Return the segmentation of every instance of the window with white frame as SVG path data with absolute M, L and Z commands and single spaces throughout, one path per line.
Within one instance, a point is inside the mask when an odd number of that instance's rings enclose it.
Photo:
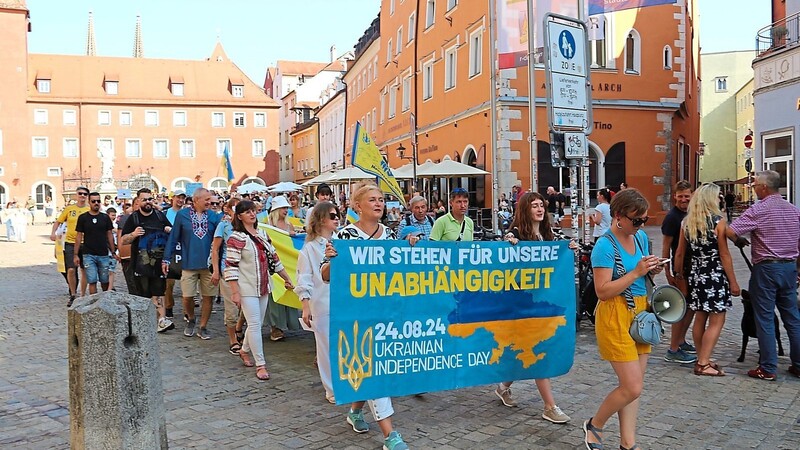
M 423 101 L 431 98 L 433 94 L 433 60 L 423 64 Z
M 265 141 L 260 139 L 252 140 L 252 157 L 263 157 L 265 154 Z
M 456 78 L 457 60 L 456 47 L 453 47 L 445 51 L 445 90 L 453 89 L 456 85 Z
M 416 12 L 412 12 L 409 17 L 408 21 L 408 25 L 407 42 L 411 42 L 414 38 L 416 30 Z
M 159 122 L 159 112 L 155 110 L 148 110 L 150 111 L 145 111 L 145 126 L 158 126 Z
M 129 111 L 121 111 L 119 116 L 120 126 L 131 126 L 132 124 L 132 113 Z
M 594 15 L 589 17 L 587 22 L 589 43 L 589 48 L 591 63 L 591 67 L 598 68 L 605 68 L 609 66 L 609 62 L 607 56 L 609 54 L 608 47 L 612 40 L 607 38 L 611 16 L 607 17 L 604 15 Z M 613 67 L 613 59 L 610 66 Z
M 458 0 L 447 0 L 447 11 L 449 11 L 456 7 L 458 3 Z
M 50 93 L 51 87 L 51 80 L 47 79 L 40 79 L 36 80 L 37 91 L 40 93 Z
M 168 140 L 164 139 L 153 139 L 153 158 L 164 159 L 168 158 L 169 154 L 169 145 Z
M 47 158 L 49 153 L 48 148 L 48 137 L 32 137 L 32 156 L 35 158 Z
M 395 0 L 389 0 L 389 14 L 392 15 L 394 14 L 395 8 Z
M 375 81 L 377 80 L 378 70 L 378 59 L 377 54 L 373 62 L 373 81 Z
M 672 69 L 673 59 L 671 46 L 667 45 L 665 45 L 663 51 L 663 69 L 668 70 Z
M 79 149 L 78 142 L 78 138 L 63 138 L 62 151 L 63 157 L 68 158 L 77 158 Z
M 475 32 L 470 35 L 469 55 L 469 77 L 473 77 L 482 73 L 482 58 L 483 54 L 482 43 L 482 29 Z
M 232 85 L 232 96 L 238 98 L 243 98 L 243 85 Z
M 402 42 L 403 42 L 402 38 L 403 34 L 403 30 L 402 26 L 399 28 L 397 32 L 396 43 L 397 43 L 396 50 L 395 54 L 398 55 L 401 53 L 403 47 Z
M 125 146 L 125 154 L 127 158 L 142 158 L 141 145 L 141 139 L 126 139 Z
M 366 115 L 366 119 L 364 123 L 365 125 L 365 131 L 368 132 L 369 132 L 371 128 L 372 122 L 371 112 L 367 112 Z
M 638 32 L 633 28 L 627 35 L 625 46 L 625 73 L 637 75 L 641 73 L 641 38 Z
M 377 115 L 376 117 L 377 112 L 376 108 L 373 108 L 372 113 L 373 120 L 372 123 L 372 132 L 374 133 L 376 130 Z
M 45 109 L 38 109 L 34 110 L 34 124 L 37 125 L 47 125 L 48 123 L 48 111 Z
M 719 77 L 716 77 L 714 80 L 715 92 L 727 92 L 728 88 L 727 87 L 727 76 L 723 76 Z
M 243 112 L 233 112 L 234 127 L 240 128 L 245 127 L 245 113 Z
M 389 108 L 388 115 L 389 119 L 394 118 L 396 114 L 397 85 L 389 87 Z
M 212 112 L 212 127 L 224 127 L 225 125 L 225 116 L 224 112 Z
M 62 172 L 60 167 L 48 167 L 47 170 L 47 176 L 52 177 L 60 177 Z
M 389 39 L 387 43 L 386 64 L 387 62 L 387 64 L 391 62 L 393 57 L 392 47 L 393 47 L 392 39 Z
M 180 158 L 195 158 L 195 141 L 191 139 L 180 139 Z
M 68 126 L 73 126 L 77 124 L 77 115 L 76 110 L 64 110 L 62 114 L 63 125 Z
M 173 111 L 173 127 L 183 127 L 187 126 L 187 112 L 181 110 L 179 111 Z
M 266 113 L 260 112 L 255 112 L 254 115 L 254 121 L 253 126 L 257 128 L 262 128 L 266 127 Z
M 434 25 L 435 21 L 435 0 L 427 0 L 426 5 L 426 26 L 425 24 L 426 29 Z
M 111 125 L 111 112 L 106 110 L 100 110 L 102 111 L 98 111 L 98 125 L 105 126 Z
M 381 92 L 380 99 L 380 123 L 383 124 L 385 120 L 386 103 L 386 94 L 385 92 Z
M 105 81 L 105 90 L 108 95 L 117 95 L 118 93 L 118 81 Z
M 404 77 L 402 84 L 402 111 L 406 111 L 410 109 L 411 97 L 411 75 Z
M 184 84 L 182 83 L 171 83 L 171 91 L 174 96 L 184 96 Z
M 232 156 L 233 152 L 230 139 L 217 139 L 216 142 L 217 143 L 216 148 L 216 156 L 219 157 L 223 156 L 226 147 L 230 156 Z
M 97 150 L 105 154 L 107 152 L 112 155 L 114 154 L 114 140 L 109 138 L 97 138 Z

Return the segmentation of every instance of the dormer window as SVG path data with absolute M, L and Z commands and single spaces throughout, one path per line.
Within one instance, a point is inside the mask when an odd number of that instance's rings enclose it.
M 106 73 L 104 79 L 104 89 L 107 95 L 117 95 L 118 93 L 119 76 L 116 74 Z
M 242 98 L 243 96 L 243 85 L 233 85 L 232 88 L 232 93 L 233 97 Z
M 184 96 L 184 81 L 182 76 L 178 76 L 172 75 L 174 76 L 170 76 L 170 89 L 171 93 L 175 96 Z
M 37 91 L 40 93 L 50 93 L 51 87 L 51 80 L 49 79 L 37 79 L 36 82 Z

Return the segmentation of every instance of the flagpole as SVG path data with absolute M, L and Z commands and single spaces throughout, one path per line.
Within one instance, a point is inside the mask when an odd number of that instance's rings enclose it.
M 528 25 L 527 29 L 528 49 L 528 87 L 529 125 L 530 131 L 529 135 L 530 169 L 531 192 L 538 192 L 538 169 L 537 165 L 538 157 L 538 148 L 536 122 L 535 79 L 535 54 L 536 44 L 534 40 L 536 27 L 534 9 L 534 0 L 527 0 L 527 15 Z
M 489 4 L 489 17 L 490 47 L 490 63 L 491 67 L 490 76 L 491 141 L 492 159 L 491 175 L 492 179 L 492 202 L 490 206 L 492 213 L 492 231 L 498 230 L 498 218 L 494 211 L 499 199 L 498 167 L 500 159 L 498 156 L 497 147 L 497 74 L 498 67 L 497 58 L 497 39 L 496 20 L 497 16 L 496 5 L 496 0 L 488 0 Z

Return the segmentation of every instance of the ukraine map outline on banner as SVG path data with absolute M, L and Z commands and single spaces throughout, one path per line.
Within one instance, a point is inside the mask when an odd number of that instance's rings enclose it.
M 382 192 L 393 195 L 405 205 L 405 201 L 402 190 L 394 177 L 392 172 L 385 160 L 383 158 L 374 142 L 359 122 L 356 122 L 356 128 L 351 161 L 352 165 L 361 169 L 365 172 L 374 175 L 378 180 L 378 184 Z
M 359 400 L 453 389 L 503 381 L 554 377 L 567 373 L 572 366 L 575 346 L 575 312 L 574 257 L 566 242 L 521 242 L 515 247 L 506 242 L 421 242 L 412 248 L 404 241 L 349 241 L 333 240 L 338 256 L 332 259 L 331 280 L 330 353 L 335 396 L 338 404 Z

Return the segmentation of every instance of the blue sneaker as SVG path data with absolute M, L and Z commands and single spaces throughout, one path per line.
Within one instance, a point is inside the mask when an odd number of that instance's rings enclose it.
M 383 450 L 408 450 L 409 447 L 407 445 L 403 440 L 400 434 L 396 431 L 392 431 L 389 435 L 384 441 Z
M 356 411 L 352 411 L 348 412 L 347 419 L 347 423 L 351 425 L 353 429 L 356 433 L 364 433 L 369 431 L 369 424 L 365 421 L 363 412 L 360 409 Z
M 692 354 L 692 355 L 696 354 L 696 350 L 695 346 L 692 345 L 687 342 L 682 342 L 684 343 L 680 344 L 679 349 L 683 351 L 688 354 Z
M 665 361 L 670 362 L 676 363 L 685 364 L 693 363 L 697 361 L 697 357 L 693 355 L 690 355 L 680 348 L 674 352 L 668 349 L 664 359 Z

